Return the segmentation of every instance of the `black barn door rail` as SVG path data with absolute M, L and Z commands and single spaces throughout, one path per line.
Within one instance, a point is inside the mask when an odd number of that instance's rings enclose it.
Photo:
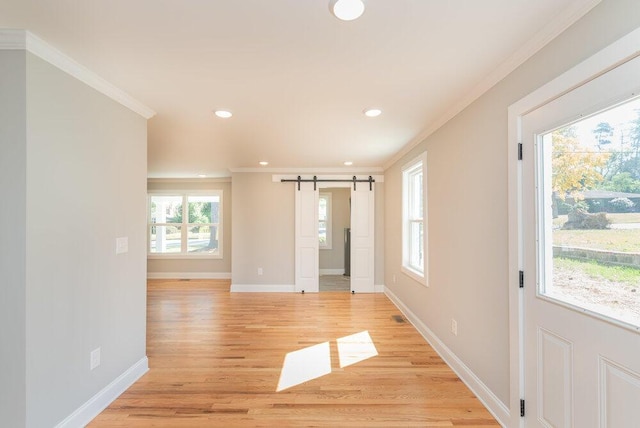
M 298 185 L 298 190 L 300 190 L 300 183 L 307 182 L 314 182 L 314 191 L 317 190 L 317 183 L 322 182 L 348 182 L 353 183 L 353 188 L 355 192 L 356 189 L 356 183 L 369 183 L 369 190 L 372 191 L 373 189 L 373 184 L 375 181 L 372 176 L 369 176 L 368 179 L 358 179 L 355 175 L 351 180 L 345 179 L 319 179 L 315 176 L 311 179 L 302 179 L 300 175 L 295 179 L 281 179 L 281 182 L 296 182 Z

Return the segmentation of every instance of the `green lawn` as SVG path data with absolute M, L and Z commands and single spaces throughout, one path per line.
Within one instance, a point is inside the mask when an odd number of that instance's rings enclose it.
M 559 229 L 553 231 L 553 241 L 554 245 L 614 251 L 625 252 L 640 252 L 640 229 L 628 229 L 630 230 L 618 229 L 590 230 L 565 230 Z
M 619 223 L 617 224 L 626 223 L 640 223 L 640 213 L 608 213 L 607 216 L 611 221 L 613 223 Z
M 564 230 L 559 228 L 567 221 L 567 215 L 562 215 L 552 221 L 557 228 L 553 232 L 553 241 L 554 245 L 568 246 L 612 251 L 627 252 L 640 252 L 640 229 L 616 229 L 594 230 Z M 627 213 L 621 214 L 606 214 L 613 224 L 636 223 L 640 223 L 640 213 Z
M 572 270 L 578 270 L 583 272 L 594 279 L 599 280 L 608 280 L 613 282 L 622 283 L 626 285 L 637 286 L 640 284 L 640 269 L 630 268 L 632 267 L 613 266 L 600 264 L 595 261 L 583 261 L 575 260 L 559 257 L 554 257 L 554 267 Z
M 611 220 L 611 223 L 615 224 L 634 223 L 640 223 L 640 213 L 607 213 L 607 218 Z M 561 226 L 567 221 L 568 217 L 567 215 L 560 215 L 555 219 L 553 219 L 553 226 Z

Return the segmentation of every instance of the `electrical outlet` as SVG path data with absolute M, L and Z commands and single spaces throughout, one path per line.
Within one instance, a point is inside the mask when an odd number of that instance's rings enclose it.
M 455 319 L 451 319 L 451 332 L 455 335 L 457 336 L 458 331 L 457 330 L 457 321 Z
M 263 268 L 259 267 L 257 271 L 258 273 L 258 275 L 263 275 Z
M 101 349 L 102 348 L 98 347 L 90 353 L 90 370 L 93 370 L 101 364 L 100 359 Z

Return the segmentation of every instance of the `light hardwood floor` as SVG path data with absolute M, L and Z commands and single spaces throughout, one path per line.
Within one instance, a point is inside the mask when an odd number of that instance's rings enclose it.
M 203 280 L 181 281 L 153 280 L 148 283 L 148 314 L 147 351 L 151 370 L 88 425 L 94 427 L 210 427 L 258 426 L 265 427 L 296 426 L 368 427 L 418 426 L 423 427 L 495 427 L 499 425 L 469 390 L 409 323 L 398 323 L 392 317 L 401 313 L 383 294 L 318 293 L 309 294 L 229 293 L 229 281 Z M 276 392 L 286 353 L 327 342 L 330 353 L 330 373 L 290 388 Z M 379 354 L 341 369 L 336 339 L 367 330 Z

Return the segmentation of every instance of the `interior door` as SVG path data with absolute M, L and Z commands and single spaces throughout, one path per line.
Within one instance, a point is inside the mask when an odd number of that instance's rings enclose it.
M 605 279 L 604 274 L 615 260 L 600 258 L 620 251 L 598 247 L 613 228 L 595 229 L 587 221 L 597 221 L 597 204 L 586 197 L 603 183 L 614 160 L 633 155 L 633 150 L 640 150 L 640 140 L 636 149 L 622 147 L 634 131 L 630 128 L 619 128 L 599 139 L 581 131 L 581 125 L 589 128 L 586 121 L 615 107 L 626 105 L 640 93 L 640 59 L 635 59 L 604 74 L 524 116 L 522 123 L 522 213 L 524 292 L 524 370 L 525 427 L 640 427 L 640 318 L 635 316 L 640 308 L 640 283 L 621 283 L 612 292 L 629 291 L 615 300 L 629 299 L 627 306 L 622 308 L 603 298 L 605 287 L 618 280 Z M 633 229 L 623 229 L 620 234 L 634 240 Z M 619 143 L 623 154 L 615 156 L 611 148 Z M 600 118 L 590 129 L 605 129 Z M 596 269 L 596 274 L 585 269 L 586 264 Z M 615 216 L 606 210 L 606 218 Z M 562 215 L 562 207 L 569 211 Z
M 369 183 L 358 183 L 355 190 L 352 187 L 351 194 L 352 207 L 351 210 L 351 288 L 352 292 L 361 293 L 372 293 L 375 291 L 374 280 L 374 268 L 375 264 L 374 241 L 375 224 L 374 217 L 374 201 L 375 192 L 373 188 L 370 189 Z
M 296 186 L 295 193 L 295 290 L 307 292 L 319 292 L 319 259 L 318 255 L 319 249 L 318 224 L 318 205 L 319 193 L 317 189 L 314 189 L 314 183 L 299 183 L 300 189 Z

